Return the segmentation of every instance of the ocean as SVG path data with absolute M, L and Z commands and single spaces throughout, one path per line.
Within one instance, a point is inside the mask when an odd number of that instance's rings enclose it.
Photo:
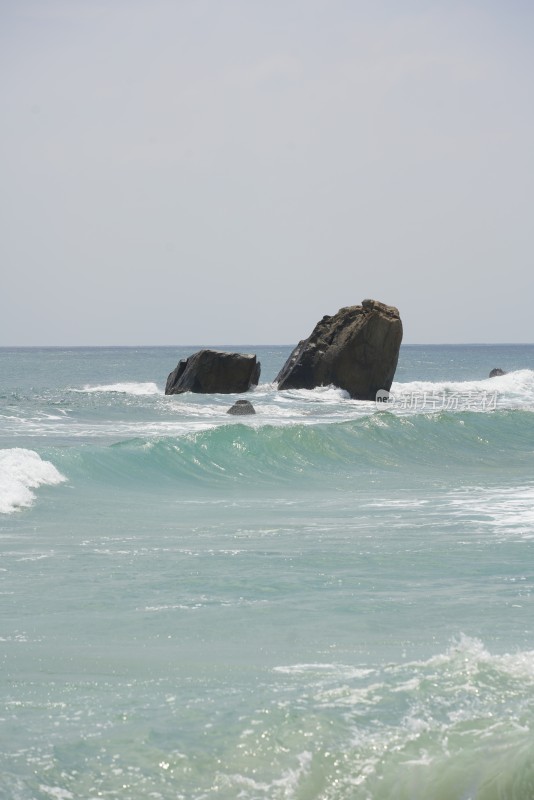
M 1 656 L 0 797 L 9 800 L 205 800 L 532 800 L 534 796 L 534 345 L 403 346 L 389 403 L 353 402 L 338 388 L 278 392 L 272 382 L 292 347 L 226 348 L 256 353 L 262 363 L 261 385 L 247 395 L 258 413 L 236 418 L 225 413 L 237 396 L 163 395 L 167 374 L 196 347 L 0 349 L 0 650 Z M 487 378 L 494 366 L 507 371 L 502 377 Z

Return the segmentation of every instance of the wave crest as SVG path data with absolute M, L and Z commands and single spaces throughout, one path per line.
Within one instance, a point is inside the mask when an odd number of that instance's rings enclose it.
M 51 462 L 42 460 L 40 456 L 34 451 L 21 448 L 0 450 L 0 513 L 11 513 L 23 507 L 29 507 L 36 497 L 32 490 L 42 485 L 58 485 L 66 479 Z
M 97 480 L 138 481 L 144 486 L 164 481 L 209 487 L 237 484 L 271 484 L 296 483 L 309 486 L 330 486 L 338 489 L 376 471 L 402 475 L 411 470 L 443 478 L 444 470 L 478 468 L 482 462 L 485 470 L 501 477 L 503 468 L 509 469 L 510 477 L 523 476 L 532 459 L 532 449 L 530 445 L 531 413 L 519 410 L 482 414 L 470 412 L 452 414 L 438 413 L 401 416 L 386 411 L 363 416 L 356 420 L 315 424 L 262 425 L 258 427 L 234 422 L 184 434 L 128 439 L 101 450 L 87 449 L 72 455 L 77 463 L 76 469 L 87 471 Z

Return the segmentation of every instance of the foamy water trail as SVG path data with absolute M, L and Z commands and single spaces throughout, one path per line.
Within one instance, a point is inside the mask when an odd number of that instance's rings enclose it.
M 118 383 L 98 385 L 93 386 L 89 385 L 85 385 L 82 389 L 74 389 L 71 391 L 89 393 L 112 393 L 129 394 L 137 396 L 150 395 L 160 395 L 164 392 L 153 382 L 118 382 Z
M 45 461 L 34 451 L 20 448 L 0 450 L 0 513 L 10 514 L 21 508 L 31 506 L 36 496 L 32 490 L 42 485 L 56 485 L 66 480 L 51 462 Z

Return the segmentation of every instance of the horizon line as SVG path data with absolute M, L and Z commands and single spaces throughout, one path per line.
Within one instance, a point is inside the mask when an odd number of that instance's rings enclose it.
M 246 342 L 244 343 L 224 343 L 216 344 L 212 343 L 174 344 L 80 344 L 76 345 L 64 344 L 56 344 L 48 345 L 38 344 L 16 345 L 0 345 L 0 350 L 47 349 L 127 349 L 152 348 L 194 348 L 198 349 L 209 348 L 237 347 L 243 348 L 289 347 L 293 348 L 299 343 L 282 343 L 276 344 L 270 343 L 262 344 Z M 534 346 L 534 342 L 403 342 L 399 347 L 463 347 L 467 346 L 476 347 L 509 346 Z

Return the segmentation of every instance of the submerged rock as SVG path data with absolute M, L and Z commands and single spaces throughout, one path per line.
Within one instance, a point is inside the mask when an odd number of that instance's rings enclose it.
M 232 407 L 229 408 L 226 413 L 234 415 L 250 415 L 256 413 L 255 409 L 251 402 L 247 400 L 237 400 Z
M 489 374 L 489 378 L 494 377 L 501 376 L 507 374 L 505 371 L 500 368 L 493 368 Z
M 175 370 L 169 374 L 166 385 L 165 394 L 177 394 L 185 392 L 206 393 L 241 393 L 249 390 L 252 385 L 258 384 L 261 366 L 257 360 L 256 355 L 225 352 L 207 349 L 203 349 L 187 358 L 180 361 Z
M 374 400 L 379 389 L 390 390 L 396 368 L 402 336 L 402 323 L 397 308 L 367 298 L 360 306 L 343 307 L 334 316 L 325 316 L 317 324 L 309 337 L 298 344 L 275 379 L 279 389 L 308 389 L 331 384 L 346 390 L 353 399 Z

